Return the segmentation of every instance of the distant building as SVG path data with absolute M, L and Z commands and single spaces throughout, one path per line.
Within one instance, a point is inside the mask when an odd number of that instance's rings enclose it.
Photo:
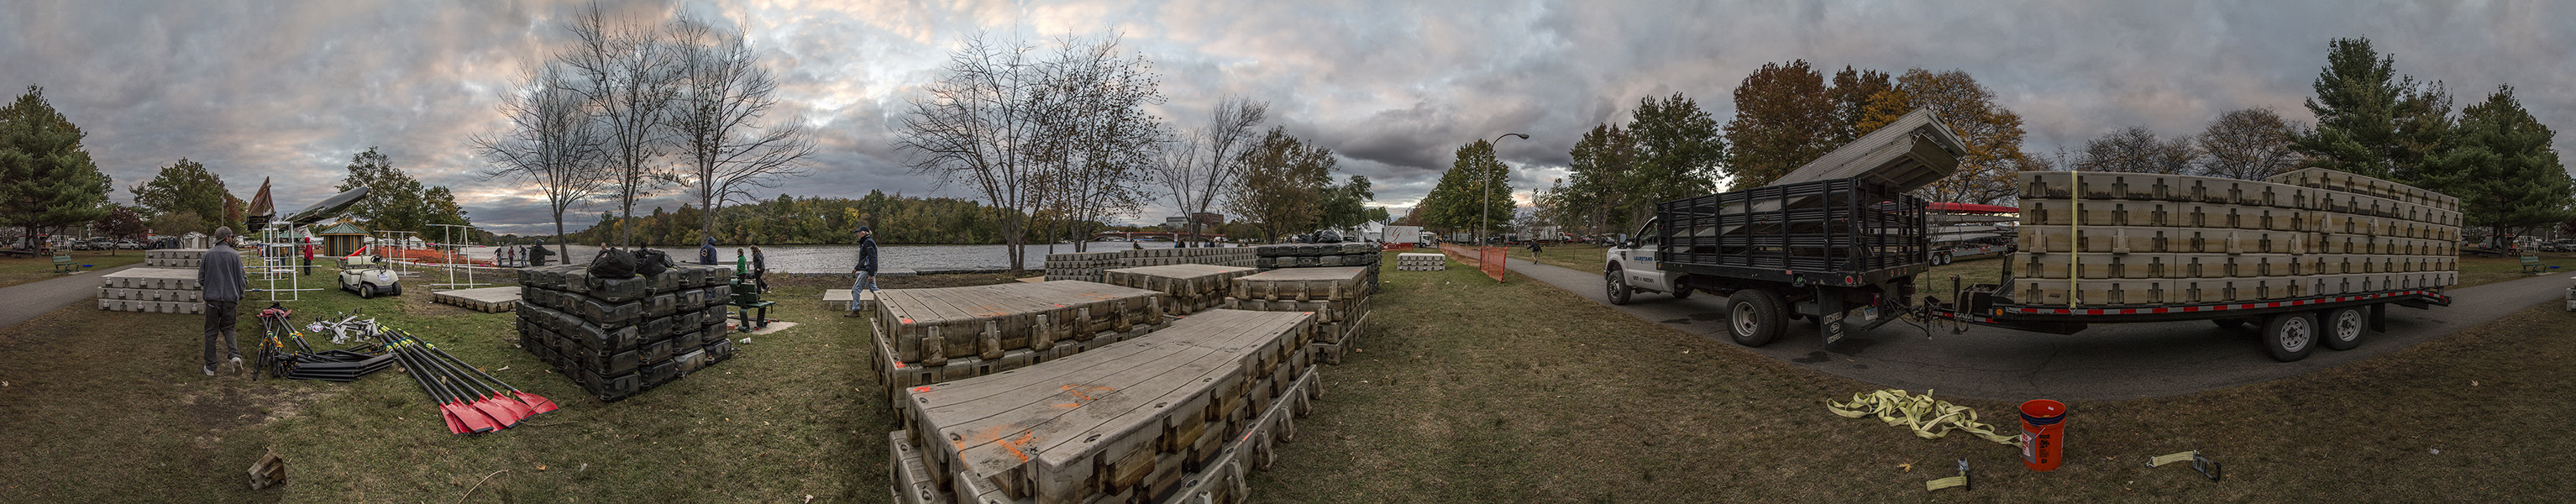
M 1179 229 L 1186 226 L 1190 220 L 1188 217 L 1180 216 L 1170 216 L 1164 221 L 1163 226 L 1168 229 Z
M 1226 223 L 1226 219 L 1223 215 L 1214 213 L 1201 212 L 1192 214 L 1190 219 L 1202 224 L 1212 226 L 1220 226 Z

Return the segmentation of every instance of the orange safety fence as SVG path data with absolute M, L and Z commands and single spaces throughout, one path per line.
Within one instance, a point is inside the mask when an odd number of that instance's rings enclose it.
M 1505 281 L 1507 253 L 1503 247 L 1489 246 L 1470 248 L 1460 244 L 1440 244 L 1441 251 L 1452 259 L 1475 267 L 1498 282 Z
M 1416 246 L 1412 243 L 1382 243 L 1382 251 L 1400 251 L 1413 250 Z

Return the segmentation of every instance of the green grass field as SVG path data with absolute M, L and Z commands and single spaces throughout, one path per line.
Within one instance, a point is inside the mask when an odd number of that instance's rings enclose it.
M 69 276 L 65 273 L 57 273 L 50 256 L 29 257 L 0 256 L 0 287 L 4 287 Z M 98 270 L 142 262 L 145 258 L 142 250 L 118 250 L 114 251 L 70 251 L 61 253 L 72 256 L 76 263 L 93 265 L 86 274 L 94 274 Z
M 1879 387 L 1810 370 L 1639 320 L 1527 277 L 1498 284 L 1471 269 L 1385 273 L 1372 324 L 1345 365 L 1323 368 L 1325 395 L 1271 471 L 1252 478 L 1254 502 L 2052 502 L 2553 501 L 2576 495 L 2576 482 L 2555 469 L 2576 461 L 2576 441 L 2556 420 L 2576 416 L 2576 403 L 2551 399 L 2576 393 L 2576 314 L 2541 306 L 2451 337 L 2320 373 L 2172 398 L 2072 404 L 2067 466 L 2050 474 L 2023 470 L 2013 449 L 1960 435 L 1927 441 L 1879 422 L 1832 416 L 1822 405 Z M 325 291 L 296 306 L 300 321 L 333 311 L 363 310 L 565 407 L 510 430 L 475 437 L 446 434 L 425 395 L 397 370 L 347 384 L 208 378 L 195 373 L 197 316 L 107 313 L 74 305 L 0 333 L 0 445 L 10 446 L 0 502 L 459 502 L 550 502 L 838 502 L 885 502 L 887 410 L 864 360 L 871 357 L 863 320 L 824 312 L 813 301 L 829 280 L 777 286 L 778 317 L 805 325 L 743 343 L 737 358 L 620 403 L 599 403 L 513 345 L 507 316 L 429 304 L 425 290 L 373 301 Z M 2228 479 L 2214 484 L 2183 468 L 2141 468 L 2145 457 L 2197 449 L 2226 464 Z M 290 484 L 251 492 L 242 471 L 265 449 L 288 460 Z M 1955 457 L 1977 467 L 1977 490 L 1925 493 L 1922 481 L 1947 475 Z M 1959 401 L 2010 427 L 2009 402 Z M 1004 279 L 915 280 L 956 284 Z

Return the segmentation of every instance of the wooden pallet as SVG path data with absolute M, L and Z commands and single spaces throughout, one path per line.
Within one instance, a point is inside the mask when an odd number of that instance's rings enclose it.
M 486 313 L 497 313 L 511 311 L 519 304 L 522 288 L 518 287 L 494 287 L 486 288 L 439 291 L 433 293 L 432 298 L 434 303 L 451 305 Z
M 1009 373 L 904 389 L 911 408 L 905 420 L 932 478 L 954 495 L 997 495 L 1043 503 L 1081 503 L 1104 495 L 1159 499 L 1177 494 L 1186 474 L 1211 468 L 1230 440 L 1243 438 L 1263 412 L 1282 401 L 1305 397 L 1297 388 L 1311 364 L 1310 344 L 1317 326 L 1310 314 L 1212 309 L 1142 337 Z

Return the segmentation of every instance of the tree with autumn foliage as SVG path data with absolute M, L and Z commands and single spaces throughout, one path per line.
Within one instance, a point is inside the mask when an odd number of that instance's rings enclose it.
M 1892 89 L 1873 94 L 1855 131 L 1863 135 L 1891 123 L 1915 109 L 1931 108 L 1941 121 L 1961 137 L 1966 150 L 1954 174 L 1916 190 L 1916 195 L 1930 201 L 1992 204 L 2015 198 L 2014 176 L 2019 171 L 2045 170 L 2047 166 L 2021 152 L 2024 134 L 2021 116 L 1994 103 L 1996 95 L 1962 70 L 1934 72 L 1918 68 L 1903 72 Z
M 1730 178 L 1729 190 L 1740 190 L 1764 186 L 1849 141 L 1837 142 L 1836 104 L 1825 85 L 1824 76 L 1802 59 L 1784 64 L 1768 63 L 1744 79 L 1733 93 L 1736 117 L 1725 125 L 1725 137 L 1731 148 L 1730 161 L 1722 171 Z

